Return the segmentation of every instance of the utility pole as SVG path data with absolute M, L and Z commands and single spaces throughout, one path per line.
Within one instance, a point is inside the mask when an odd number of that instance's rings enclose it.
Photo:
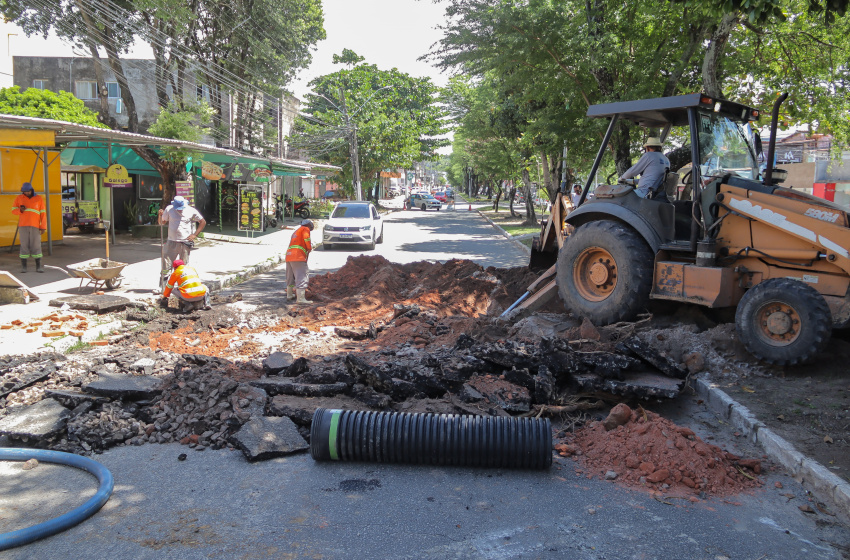
M 346 102 L 343 88 L 339 87 L 342 113 L 346 124 L 346 128 L 350 131 L 349 144 L 349 153 L 352 165 L 353 180 L 356 196 L 356 200 L 362 201 L 362 192 L 360 179 L 359 162 L 357 144 L 356 125 L 352 124 L 346 108 Z

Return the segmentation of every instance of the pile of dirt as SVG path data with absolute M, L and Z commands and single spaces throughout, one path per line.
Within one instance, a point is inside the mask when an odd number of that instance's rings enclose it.
M 308 295 L 315 301 L 324 305 L 308 311 L 308 318 L 313 325 L 341 324 L 340 320 L 355 315 L 359 324 L 367 324 L 371 321 L 383 319 L 394 305 L 416 305 L 441 317 L 460 315 L 474 317 L 504 309 L 521 296 L 529 284 L 536 280 L 536 275 L 524 268 L 502 269 L 491 267 L 485 269 L 471 261 L 454 259 L 443 264 L 424 261 L 407 264 L 394 264 L 379 256 L 364 256 L 350 257 L 341 270 L 311 279 Z
M 728 496 L 759 487 L 763 484 L 756 476 L 761 472 L 761 462 L 755 459 L 743 459 L 703 441 L 688 428 L 678 426 L 654 413 L 642 409 L 632 410 L 623 403 L 614 408 L 605 422 L 594 422 L 565 437 L 564 442 L 554 447 L 563 456 L 572 455 L 588 476 L 612 479 L 629 486 L 661 491 L 668 495 L 695 495 Z

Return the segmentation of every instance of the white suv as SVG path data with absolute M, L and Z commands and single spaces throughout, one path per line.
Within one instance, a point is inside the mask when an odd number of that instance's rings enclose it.
M 376 243 L 383 243 L 384 233 L 384 226 L 382 217 L 373 204 L 365 201 L 349 201 L 339 203 L 334 209 L 329 219 L 323 227 L 322 242 L 325 249 L 332 249 L 335 245 L 352 244 L 369 244 L 374 250 Z

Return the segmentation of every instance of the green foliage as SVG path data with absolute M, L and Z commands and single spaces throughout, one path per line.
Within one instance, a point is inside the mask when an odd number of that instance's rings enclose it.
M 365 190 L 373 185 L 377 173 L 388 168 L 409 167 L 416 161 L 436 159 L 438 148 L 449 143 L 442 137 L 446 132 L 443 122 L 444 111 L 436 104 L 437 89 L 429 78 L 417 78 L 394 69 L 381 71 L 376 65 L 359 64 L 350 68 L 320 77 L 309 83 L 313 90 L 302 110 L 302 117 L 297 119 L 293 134 L 289 140 L 294 147 L 308 150 L 312 157 L 342 167 L 341 183 L 346 186 L 354 184 L 348 145 L 356 133 L 361 180 Z M 338 59 L 351 63 L 359 58 L 351 51 L 345 51 Z
M 102 128 L 107 128 L 104 124 L 98 121 L 96 113 L 87 108 L 83 102 L 68 92 L 62 91 L 56 93 L 31 87 L 21 92 L 19 86 L 0 89 L 0 113 L 58 120 Z
M 172 103 L 161 109 L 156 119 L 148 129 L 149 134 L 160 137 L 198 143 L 209 130 L 208 126 L 212 116 L 212 110 L 204 101 L 194 105 L 183 105 L 182 109 Z M 163 159 L 173 163 L 185 163 L 189 157 L 194 155 L 194 151 L 173 147 L 162 147 Z
M 343 64 L 348 65 L 351 67 L 365 60 L 365 57 L 362 57 L 352 50 L 345 48 L 340 55 L 334 54 L 332 60 L 333 64 Z

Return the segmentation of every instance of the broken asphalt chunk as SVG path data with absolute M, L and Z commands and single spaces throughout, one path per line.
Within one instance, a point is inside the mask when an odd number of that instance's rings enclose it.
M 44 399 L 30 406 L 10 408 L 7 415 L 0 420 L 0 435 L 5 435 L 16 438 L 29 438 L 40 439 L 50 437 L 65 429 L 70 412 L 60 403 L 52 399 Z
M 262 361 L 264 372 L 268 375 L 278 375 L 285 370 L 292 366 L 295 360 L 293 355 L 287 352 L 282 352 L 278 351 L 272 353 Z
M 161 392 L 161 379 L 153 376 L 139 376 L 101 373 L 96 381 L 89 383 L 82 388 L 84 392 L 92 394 L 106 396 L 111 398 L 131 400 L 148 399 L 152 398 Z
M 682 368 L 676 363 L 666 356 L 658 352 L 635 337 L 632 337 L 619 342 L 616 349 L 627 354 L 631 354 L 655 367 L 663 373 L 668 376 L 680 379 L 686 379 L 689 373 L 687 369 Z
M 238 432 L 231 436 L 230 441 L 243 452 L 250 462 L 272 459 L 305 450 L 310 446 L 300 434 L 297 427 L 292 420 L 285 417 L 255 417 L 244 424 Z
M 84 403 L 95 404 L 102 404 L 110 401 L 107 397 L 83 393 L 78 391 L 69 391 L 46 389 L 45 396 L 54 399 L 66 407 L 73 409 Z
M 350 387 L 348 384 L 341 382 L 326 384 L 315 384 L 297 383 L 287 377 L 282 379 L 261 379 L 249 382 L 251 385 L 265 390 L 268 395 L 272 396 L 281 394 L 308 397 L 323 397 L 337 395 L 347 393 Z

